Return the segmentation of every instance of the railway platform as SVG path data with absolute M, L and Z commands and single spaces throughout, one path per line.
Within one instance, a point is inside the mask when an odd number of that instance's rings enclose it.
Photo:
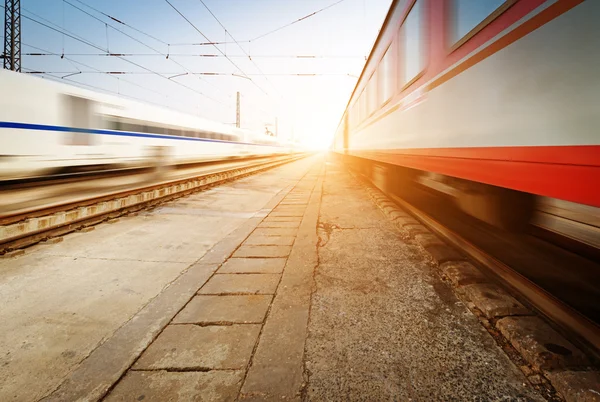
M 156 206 L 152 208 L 27 248 L 24 253 L 0 258 L 0 321 L 4 323 L 0 339 L 0 400 L 29 401 L 102 400 L 106 401 L 339 400 L 523 400 L 600 400 L 599 375 L 586 355 L 543 323 L 540 318 L 477 271 L 464 255 L 447 245 L 348 170 L 341 162 L 328 156 L 316 155 Z

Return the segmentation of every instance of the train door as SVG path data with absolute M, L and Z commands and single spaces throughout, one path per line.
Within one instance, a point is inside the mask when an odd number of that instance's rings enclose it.
M 63 104 L 65 115 L 65 122 L 68 127 L 75 130 L 65 133 L 64 139 L 65 145 L 80 146 L 89 146 L 94 145 L 94 136 L 84 131 L 93 127 L 94 113 L 94 102 L 89 99 L 69 95 L 65 95 Z M 82 129 L 82 131 L 76 131 L 76 129 Z

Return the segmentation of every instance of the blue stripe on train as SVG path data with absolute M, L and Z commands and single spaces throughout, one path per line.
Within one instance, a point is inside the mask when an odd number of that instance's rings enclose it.
M 11 122 L 6 122 L 0 121 L 0 128 L 5 128 L 22 129 L 44 131 L 67 132 L 120 136 L 131 137 L 139 137 L 174 140 L 196 141 L 246 145 L 261 146 L 282 147 L 281 145 L 259 144 L 211 139 L 185 137 L 146 133 L 131 132 L 100 129 L 87 129 L 75 128 L 64 126 L 57 126 L 25 123 Z

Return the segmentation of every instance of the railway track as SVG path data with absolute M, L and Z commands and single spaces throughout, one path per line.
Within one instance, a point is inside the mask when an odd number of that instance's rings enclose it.
M 106 171 L 90 175 L 78 175 L 44 180 L 40 186 L 32 185 L 33 180 L 25 180 L 0 191 L 6 203 L 0 206 L 0 255 L 12 252 L 50 238 L 85 228 L 110 219 L 156 205 L 224 182 L 285 164 L 307 156 L 307 153 L 274 157 L 254 158 L 247 160 L 227 160 L 220 163 L 212 163 L 191 166 L 171 172 L 168 178 L 149 173 L 145 170 L 131 170 L 129 175 L 117 170 L 113 176 Z

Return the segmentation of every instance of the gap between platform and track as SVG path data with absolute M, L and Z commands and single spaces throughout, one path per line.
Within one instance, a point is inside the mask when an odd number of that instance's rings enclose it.
M 0 217 L 0 255 L 14 253 L 20 249 L 50 238 L 66 234 L 111 219 L 181 197 L 206 188 L 295 161 L 308 156 L 310 154 L 295 154 L 261 161 L 185 178 L 134 189 L 79 200 L 23 213 Z

